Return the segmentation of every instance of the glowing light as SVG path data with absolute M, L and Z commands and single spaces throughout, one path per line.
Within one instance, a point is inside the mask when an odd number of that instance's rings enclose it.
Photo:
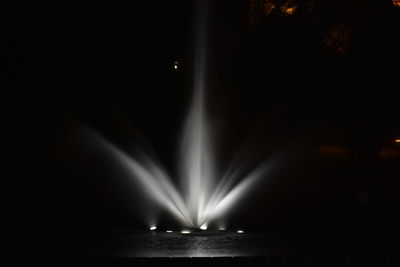
M 207 230 L 207 228 L 208 228 L 206 224 L 204 224 L 199 228 L 202 230 Z
M 168 233 L 172 233 L 174 231 L 170 230 L 165 231 Z
M 219 231 L 225 231 L 227 229 L 223 227 L 221 227 L 220 226 Z
M 283 12 L 288 15 L 293 15 L 295 11 L 297 8 L 296 6 L 292 6 L 288 8 L 286 7 L 282 7 L 282 12 Z
M 395 141 L 396 143 L 400 143 L 400 139 L 396 139 Z
M 178 70 L 179 66 L 179 62 L 176 61 L 174 62 L 173 63 L 174 70 Z
M 239 234 L 243 234 L 245 232 L 242 230 L 238 230 L 237 233 Z
M 392 0 L 392 2 L 396 7 L 400 7 L 400 0 Z
M 154 231 L 158 228 L 155 226 L 154 226 L 150 227 L 151 232 L 152 231 Z
M 183 234 L 190 234 L 191 232 L 187 230 L 184 230 L 180 232 Z

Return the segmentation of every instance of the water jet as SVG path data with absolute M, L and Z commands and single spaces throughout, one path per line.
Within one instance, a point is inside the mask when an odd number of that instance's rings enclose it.
M 256 183 L 270 171 L 271 166 L 270 162 L 263 162 L 247 173 L 242 170 L 240 164 L 228 169 L 221 177 L 217 171 L 217 163 L 214 156 L 214 147 L 213 130 L 210 126 L 206 105 L 207 70 L 206 57 L 206 29 L 207 25 L 206 20 L 204 1 L 199 1 L 201 5 L 197 31 L 195 60 L 193 93 L 190 108 L 184 124 L 181 143 L 179 149 L 180 155 L 179 164 L 180 188 L 175 184 L 166 170 L 156 161 L 144 153 L 140 157 L 134 158 L 103 138 L 99 138 L 101 142 L 129 174 L 132 179 L 139 184 L 142 189 L 151 199 L 154 205 L 160 206 L 170 214 L 184 227 L 194 232 L 207 230 L 210 223 L 222 218 L 252 189 Z M 155 219 L 150 224 L 150 230 L 156 230 L 156 226 L 151 226 Z

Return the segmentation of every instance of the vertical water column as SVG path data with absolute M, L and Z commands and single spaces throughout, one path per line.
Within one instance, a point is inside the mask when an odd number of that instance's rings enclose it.
M 207 59 L 207 0 L 198 0 L 196 7 L 195 56 L 194 65 L 194 84 L 193 88 L 194 92 L 190 110 L 186 120 L 180 152 L 180 161 L 181 171 L 180 173 L 188 209 L 190 214 L 192 227 L 199 227 L 205 216 L 204 211 L 207 199 L 210 197 L 210 190 L 212 185 L 213 177 L 212 155 L 210 141 L 210 130 L 208 126 L 205 105 L 206 98 L 205 93 L 207 81 L 206 65 Z

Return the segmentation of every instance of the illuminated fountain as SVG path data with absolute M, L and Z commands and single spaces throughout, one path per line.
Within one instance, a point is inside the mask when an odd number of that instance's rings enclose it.
M 206 230 L 210 222 L 222 217 L 234 207 L 235 203 L 240 199 L 252 188 L 259 178 L 264 176 L 271 165 L 264 163 L 240 178 L 241 169 L 239 165 L 235 171 L 230 170 L 218 180 L 216 173 L 210 136 L 212 132 L 208 126 L 204 104 L 203 85 L 200 81 L 196 86 L 192 107 L 186 121 L 180 151 L 180 172 L 181 190 L 174 184 L 165 170 L 152 159 L 144 154 L 138 159 L 133 158 L 101 136 L 96 134 L 96 138 L 100 143 L 123 167 L 155 203 L 162 207 L 172 215 L 185 227 L 193 229 Z M 151 231 L 157 230 L 155 225 L 149 225 Z
M 139 158 L 133 158 L 103 138 L 98 136 L 102 143 L 107 149 L 129 172 L 132 179 L 138 182 L 152 200 L 171 214 L 186 228 L 206 230 L 211 222 L 222 217 L 233 208 L 238 201 L 250 190 L 259 179 L 265 175 L 270 165 L 265 163 L 261 164 L 252 171 L 243 175 L 239 165 L 229 170 L 221 177 L 216 177 L 215 161 L 213 159 L 212 130 L 209 126 L 205 106 L 206 62 L 206 43 L 205 38 L 206 16 L 202 16 L 198 24 L 198 38 L 196 54 L 195 69 L 194 92 L 190 110 L 184 127 L 180 152 L 179 172 L 181 185 L 178 189 L 162 166 L 146 155 Z M 149 224 L 150 230 L 156 230 L 155 224 Z

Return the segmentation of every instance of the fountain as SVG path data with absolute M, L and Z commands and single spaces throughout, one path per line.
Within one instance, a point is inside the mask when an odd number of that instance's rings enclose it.
M 192 108 L 187 118 L 180 150 L 181 157 L 180 180 L 182 185 L 181 190 L 173 183 L 166 170 L 143 152 L 140 159 L 135 159 L 101 136 L 93 132 L 92 133 L 103 148 L 117 160 L 130 175 L 141 187 L 152 200 L 171 214 L 185 227 L 192 230 L 197 229 L 203 231 L 207 230 L 208 226 L 212 221 L 222 217 L 233 208 L 235 204 L 250 190 L 259 179 L 265 175 L 271 166 L 271 162 L 265 162 L 244 176 L 240 177 L 242 172 L 239 165 L 234 171 L 228 170 L 218 182 L 214 168 L 215 164 L 212 158 L 211 143 L 210 138 L 211 130 L 208 126 L 204 108 L 203 87 L 196 87 Z M 149 230 L 156 231 L 156 225 L 149 225 Z
M 211 222 L 222 217 L 230 211 L 235 205 L 254 185 L 258 180 L 266 174 L 270 166 L 266 161 L 250 172 L 244 175 L 239 166 L 234 166 L 222 176 L 220 180 L 216 176 L 215 163 L 213 159 L 212 130 L 208 122 L 205 107 L 206 98 L 205 94 L 206 78 L 206 18 L 203 14 L 199 17 L 197 33 L 195 68 L 194 91 L 190 110 L 185 122 L 180 150 L 179 172 L 181 185 L 180 190 L 171 180 L 166 170 L 145 154 L 139 159 L 133 158 L 102 137 L 97 135 L 103 146 L 129 171 L 131 178 L 138 182 L 155 203 L 162 207 L 172 215 L 187 229 L 205 231 Z M 204 1 L 199 1 L 201 5 L 200 12 L 205 11 Z M 149 225 L 150 230 L 156 230 L 156 225 Z

